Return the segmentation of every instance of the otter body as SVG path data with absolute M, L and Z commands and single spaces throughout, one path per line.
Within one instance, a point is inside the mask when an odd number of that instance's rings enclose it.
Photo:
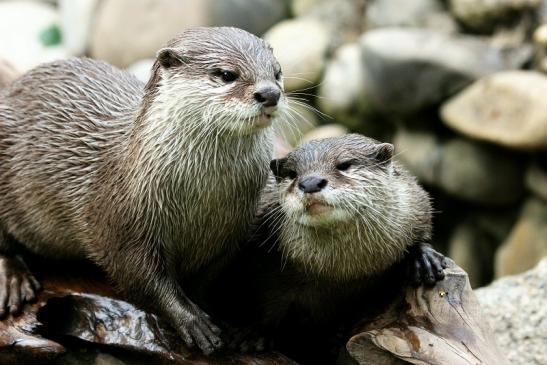
M 278 112 L 278 104 L 284 105 L 279 66 L 270 49 L 262 40 L 236 28 L 194 28 L 186 31 L 159 51 L 150 82 L 145 86 L 128 74 L 104 63 L 83 59 L 53 62 L 34 69 L 0 92 L 0 254 L 0 272 L 15 284 L 0 291 L 0 311 L 18 312 L 21 302 L 32 299 L 36 283 L 18 256 L 14 257 L 17 243 L 38 254 L 56 258 L 90 258 L 107 272 L 121 289 L 138 303 L 146 305 L 170 320 L 188 345 L 196 344 L 207 353 L 221 346 L 218 329 L 209 318 L 183 291 L 189 277 L 195 278 L 210 265 L 231 255 L 247 232 L 268 173 L 267 165 L 272 153 L 271 131 L 267 127 Z
M 372 315 L 392 300 L 405 283 L 433 283 L 443 278 L 443 256 L 434 251 L 428 244 L 431 237 L 431 206 L 429 196 L 405 170 L 395 162 L 391 161 L 393 146 L 359 135 L 349 135 L 342 137 L 312 141 L 299 147 L 285 158 L 272 161 L 271 166 L 275 179 L 271 178 L 262 198 L 255 235 L 222 281 L 224 289 L 238 294 L 232 296 L 243 299 L 233 303 L 225 314 L 228 318 L 240 309 L 241 316 L 230 319 L 235 324 L 261 328 L 267 333 L 273 333 L 283 350 L 294 356 L 315 354 L 318 358 L 301 360 L 317 364 L 321 359 L 319 350 L 329 346 L 322 342 L 345 324 L 349 327 L 368 315 Z

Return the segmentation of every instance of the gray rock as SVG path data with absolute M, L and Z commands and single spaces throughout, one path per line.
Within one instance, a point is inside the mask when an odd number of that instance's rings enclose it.
M 481 79 L 447 102 L 442 106 L 441 115 L 444 122 L 452 128 L 473 138 L 479 139 L 514 148 L 525 149 L 547 149 L 547 99 L 543 96 L 547 95 L 547 76 L 537 72 L 527 71 L 506 71 Z
M 422 132 L 412 132 L 405 130 L 399 130 L 396 134 L 394 140 L 398 159 L 414 174 L 423 182 L 440 188 L 452 195 L 465 200 L 482 204 L 495 205 L 502 205 L 516 202 L 521 197 L 523 190 L 522 165 L 520 160 L 507 153 L 491 146 L 480 144 L 461 138 L 453 138 L 442 144 L 432 133 Z
M 59 16 L 61 30 L 64 44 L 69 54 L 75 56 L 80 56 L 85 54 L 89 43 L 91 31 L 91 27 L 99 0 L 59 0 Z
M 348 129 L 341 125 L 337 124 L 328 124 L 316 128 L 310 131 L 303 136 L 300 143 L 304 143 L 308 142 L 312 140 L 343 136 L 348 133 Z
M 545 304 L 547 300 L 547 258 L 545 258 L 532 270 L 517 276 L 503 278 L 496 281 L 489 286 L 475 291 L 482 308 L 483 317 L 493 330 L 500 348 L 512 365 L 542 365 L 547 364 L 547 308 Z
M 547 202 L 541 200 L 536 198 L 531 198 L 526 203 L 522 209 L 520 216 L 506 240 L 499 248 L 496 254 L 495 271 L 496 277 L 521 273 L 534 267 L 541 258 L 547 255 Z
M 148 81 L 151 75 L 152 67 L 155 59 L 144 59 L 136 62 L 129 66 L 126 70 L 131 73 L 135 76 L 141 81 L 145 83 Z
M 144 0 L 103 0 L 100 5 L 92 32 L 90 50 L 91 55 L 95 58 L 102 59 L 121 67 L 126 67 L 141 59 L 154 57 L 157 50 L 176 34 L 186 28 L 194 26 L 214 26 L 227 25 L 239 27 L 256 34 L 260 34 L 287 15 L 286 4 L 282 1 L 254 0 L 182 0 L 176 1 L 162 0 L 158 1 Z
M 453 33 L 457 31 L 458 26 L 450 15 L 438 0 L 407 0 L 403 1 L 397 0 L 373 0 L 369 2 L 366 14 L 366 24 L 368 28 L 374 28 L 400 26 L 425 28 L 429 28 L 446 33 Z
M 485 41 L 474 37 L 452 36 L 427 30 L 404 28 L 386 28 L 366 32 L 361 39 L 367 93 L 372 101 L 382 110 L 400 113 L 411 113 L 437 104 L 461 89 L 477 78 L 502 70 L 507 66 L 500 52 Z
M 326 58 L 330 40 L 329 29 L 325 24 L 315 20 L 307 18 L 298 18 L 278 23 L 263 36 L 272 46 L 276 57 L 282 66 L 285 89 L 289 91 L 308 88 L 318 83 L 326 62 Z
M 470 28 L 481 31 L 490 30 L 494 27 L 495 23 L 501 21 L 514 14 L 528 10 L 538 8 L 542 1 L 540 0 L 450 0 L 449 3 L 451 11 L 457 19 Z
M 7 61 L 3 59 L 0 59 L 0 89 L 4 87 L 10 83 L 20 75 L 20 73 L 12 64 Z
M 525 176 L 526 186 L 527 188 L 539 197 L 546 201 L 547 201 L 547 163 L 540 164 L 539 161 L 530 166 L 527 171 Z

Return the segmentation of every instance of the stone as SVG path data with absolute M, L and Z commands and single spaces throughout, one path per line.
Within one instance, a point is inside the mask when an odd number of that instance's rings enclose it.
M 441 109 L 442 120 L 450 127 L 470 137 L 517 149 L 547 149 L 547 101 L 544 97 L 547 93 L 547 76 L 535 71 L 507 71 L 486 77 L 478 81 L 445 103 Z
M 348 133 L 348 129 L 341 125 L 337 124 L 326 124 L 328 125 L 323 125 L 314 129 L 310 131 L 304 135 L 300 142 L 302 144 L 308 142 L 312 140 L 328 138 L 335 137 L 340 137 Z
M 530 166 L 527 170 L 525 177 L 526 187 L 535 194 L 539 197 L 546 201 L 547 201 L 547 161 L 537 161 Z
M 546 340 L 547 336 L 547 308 L 545 304 L 547 300 L 547 259 L 543 259 L 534 269 L 518 276 L 507 277 L 497 280 L 487 287 L 475 291 L 481 306 L 484 320 L 488 322 L 494 333 L 500 348 L 511 364 L 516 365 L 542 365 L 547 364 Z
M 468 36 L 453 36 L 423 29 L 397 28 L 383 28 L 366 32 L 360 40 L 363 54 L 363 64 L 366 83 L 365 87 L 367 95 L 380 110 L 402 114 L 410 114 L 426 108 L 437 105 L 478 78 L 504 69 L 508 66 L 501 53 L 484 40 Z
M 510 204 L 518 201 L 523 192 L 522 163 L 518 157 L 492 146 L 481 144 L 461 138 L 452 138 L 442 144 L 433 133 L 419 131 L 412 131 L 401 129 L 395 135 L 393 142 L 397 151 L 396 158 L 424 183 L 436 186 L 453 196 L 468 201 L 481 204 L 496 205 Z
M 520 273 L 530 269 L 536 265 L 542 257 L 547 256 L 547 202 L 537 198 L 531 198 L 524 204 L 519 218 L 506 240 L 498 250 L 496 254 L 495 269 L 495 275 L 498 277 Z
M 23 72 L 38 65 L 38 64 L 66 57 L 67 53 L 62 45 L 46 46 L 40 39 L 43 33 L 50 29 L 56 29 L 58 22 L 58 15 L 54 6 L 44 2 L 30 1 L 17 1 L 13 0 L 0 2 L 0 58 L 4 59 L 13 65 L 19 70 Z
M 150 79 L 152 67 L 155 60 L 153 59 L 144 59 L 136 62 L 129 66 L 126 70 L 135 76 L 141 81 L 145 83 Z
M 63 42 L 69 54 L 75 56 L 80 56 L 86 53 L 90 39 L 91 27 L 98 3 L 98 0 L 59 0 L 59 19 L 60 27 L 62 32 Z
M 528 10 L 533 10 L 538 8 L 542 1 L 540 0 L 449 0 L 449 6 L 451 11 L 458 20 L 466 26 L 472 29 L 480 31 L 485 31 L 492 30 L 497 22 L 503 21 L 510 17 Z
M 6 86 L 10 83 L 20 75 L 20 73 L 12 64 L 7 61 L 3 59 L 0 59 L 0 88 L 2 88 Z
M 103 0 L 98 10 L 91 37 L 90 52 L 92 57 L 104 60 L 120 67 L 126 67 L 140 59 L 153 58 L 155 54 L 168 40 L 188 27 L 197 26 L 217 26 L 226 25 L 238 27 L 259 35 L 288 14 L 284 2 L 261 0 L 181 0 L 177 1 L 165 0 Z M 122 18 L 124 23 L 119 25 Z
M 545 48 L 547 48 L 547 24 L 543 24 L 537 28 L 534 32 L 533 37 L 534 42 L 539 45 Z
M 437 0 L 407 0 L 403 1 L 397 0 L 374 0 L 369 3 L 367 10 L 365 21 L 368 28 L 375 28 L 401 26 L 408 27 L 429 28 L 446 33 L 455 33 L 458 27 L 454 20 L 449 13 L 445 11 L 443 5 Z
M 284 84 L 286 91 L 291 91 L 308 88 L 318 83 L 320 79 L 326 60 L 327 50 L 329 46 L 329 32 L 327 27 L 323 23 L 310 19 L 299 18 L 280 22 L 270 29 L 264 36 L 265 40 L 269 42 L 273 49 L 275 55 L 281 65 L 283 72 Z

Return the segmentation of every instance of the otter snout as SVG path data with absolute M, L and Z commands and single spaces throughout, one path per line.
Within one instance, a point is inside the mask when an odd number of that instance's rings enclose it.
M 317 175 L 305 176 L 307 177 L 302 178 L 297 187 L 304 193 L 309 193 L 309 194 L 321 191 L 329 183 L 326 179 L 321 176 Z
M 277 106 L 279 100 L 281 95 L 281 90 L 277 86 L 273 85 L 262 85 L 257 88 L 254 94 L 254 99 L 265 107 L 272 107 Z

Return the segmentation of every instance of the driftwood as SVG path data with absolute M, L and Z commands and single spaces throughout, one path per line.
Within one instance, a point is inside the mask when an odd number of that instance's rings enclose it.
M 0 364 L 76 364 L 99 363 L 96 356 L 106 354 L 113 355 L 127 364 L 176 364 L 181 365 L 234 364 L 272 365 L 295 364 L 293 361 L 276 352 L 254 355 L 225 354 L 207 358 L 184 347 L 171 328 L 153 315 L 144 312 L 116 297 L 111 288 L 102 281 L 65 274 L 40 277 L 44 287 L 36 304 L 26 306 L 23 315 L 0 322 Z M 398 364 L 501 365 L 508 364 L 500 354 L 490 330 L 481 318 L 479 306 L 465 273 L 452 262 L 446 273 L 446 278 L 431 288 L 404 288 L 405 293 L 382 314 L 370 321 L 359 324 L 338 361 L 339 365 L 391 365 Z
M 431 288 L 406 288 L 400 302 L 394 303 L 381 315 L 370 322 L 358 326 L 353 337 L 349 340 L 346 346 L 347 353 L 341 356 L 339 363 L 343 364 L 378 365 L 390 365 L 410 363 L 424 365 L 508 365 L 498 348 L 490 328 L 482 319 L 478 301 L 470 286 L 467 274 L 449 259 L 449 268 L 445 269 L 446 278 Z

